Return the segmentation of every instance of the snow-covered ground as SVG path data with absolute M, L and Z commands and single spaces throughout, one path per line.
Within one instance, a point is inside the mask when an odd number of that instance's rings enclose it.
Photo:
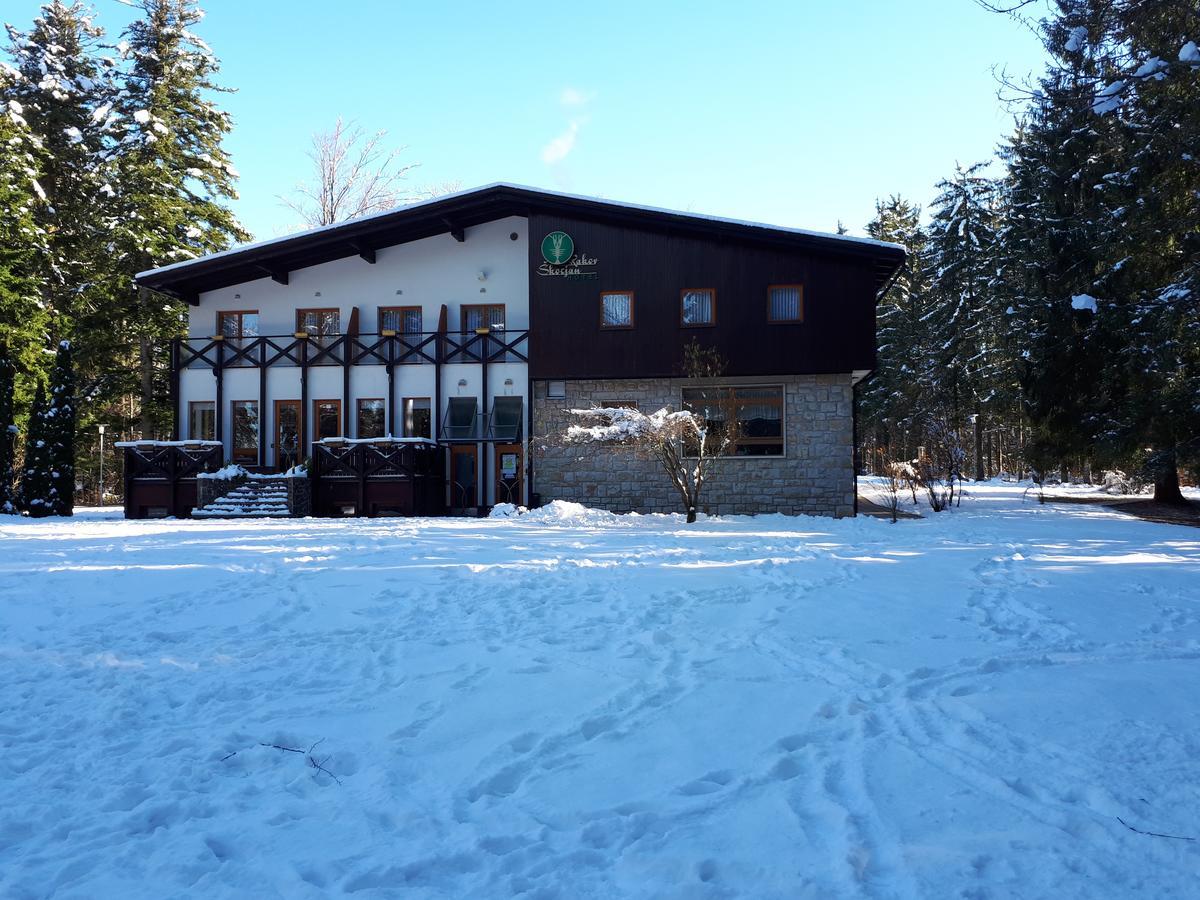
M 70 521 L 0 520 L 0 896 L 9 897 L 711 897 L 1197 897 L 1200 856 L 1200 824 L 1200 530 L 1130 520 L 1099 506 L 1040 506 L 1014 486 L 980 487 L 955 511 L 905 523 L 774 517 L 711 519 L 686 527 L 678 517 L 619 517 L 565 507 L 506 520 L 129 521 L 90 510 Z

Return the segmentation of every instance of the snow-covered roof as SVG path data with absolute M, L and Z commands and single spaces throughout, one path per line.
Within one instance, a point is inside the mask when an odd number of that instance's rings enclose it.
M 811 251 L 872 257 L 889 270 L 901 263 L 904 251 L 900 245 L 872 239 L 653 207 L 502 182 L 497 182 L 346 221 L 235 247 L 227 250 L 141 272 L 136 281 L 149 288 L 185 295 L 267 276 L 276 265 L 281 273 L 447 231 L 538 209 L 661 227 L 679 228 L 778 244 L 793 244 Z
M 414 212 L 426 207 L 499 189 L 506 189 L 526 192 L 560 200 L 579 201 L 609 206 L 617 209 L 638 211 L 802 236 L 830 239 L 884 248 L 903 250 L 901 245 L 869 238 L 781 226 L 747 220 L 694 213 L 653 206 L 614 201 L 606 198 L 562 192 L 507 182 L 496 182 L 489 184 L 403 205 L 397 208 L 367 215 L 351 220 L 313 228 L 278 237 L 242 244 L 227 250 L 137 273 L 136 278 L 140 278 L 181 270 L 203 261 L 219 259 L 252 250 L 285 244 L 306 237 L 329 234 L 405 212 Z

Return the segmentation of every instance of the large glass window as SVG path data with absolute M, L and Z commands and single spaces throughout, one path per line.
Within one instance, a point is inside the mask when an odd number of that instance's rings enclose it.
M 225 338 L 237 338 L 257 336 L 259 332 L 259 318 L 257 309 L 252 311 L 222 311 L 217 313 L 218 321 L 218 333 Z
M 233 439 L 232 446 L 232 461 L 256 464 L 258 460 L 259 426 L 259 411 L 257 401 L 231 401 Z
M 601 296 L 601 328 L 608 329 L 617 329 L 632 328 L 634 324 L 634 292 L 603 292 Z
M 315 441 L 330 437 L 338 437 L 342 435 L 341 420 L 341 400 L 316 400 L 313 404 L 313 435 Z
M 384 307 L 379 309 L 379 327 L 381 332 L 386 330 L 393 331 L 400 335 L 410 337 L 419 336 L 423 332 L 422 310 L 421 306 L 403 306 L 401 307 Z
M 713 387 L 683 389 L 683 408 L 704 416 L 707 424 L 706 444 L 710 451 L 728 436 L 731 442 L 725 451 L 725 455 L 746 456 L 784 456 L 783 425 L 783 388 L 779 386 Z M 694 456 L 697 448 L 693 445 L 687 449 Z
M 189 424 L 188 437 L 192 440 L 215 440 L 215 403 L 210 401 L 189 402 Z
M 431 398 L 404 398 L 403 403 L 404 425 L 404 437 L 417 437 L 432 438 Z
M 803 322 L 803 285 L 797 284 L 791 285 L 772 285 L 769 289 L 769 321 L 778 323 Z
M 385 411 L 383 399 L 358 399 L 357 404 L 357 428 L 356 437 L 361 438 L 380 438 L 385 436 Z
M 321 337 L 334 336 L 340 334 L 340 310 L 333 308 L 324 309 L 298 309 L 296 315 L 296 332 L 306 332 L 309 336 Z
M 715 289 L 687 289 L 681 292 L 681 325 L 688 327 L 705 326 L 715 324 Z
M 486 327 L 492 330 L 505 330 L 505 304 L 469 304 L 461 306 L 461 324 L 463 333 L 472 333 L 477 329 Z

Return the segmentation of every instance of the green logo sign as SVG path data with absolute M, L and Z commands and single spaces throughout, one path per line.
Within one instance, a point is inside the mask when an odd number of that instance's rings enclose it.
M 552 265 L 562 265 L 570 261 L 574 253 L 574 246 L 572 238 L 564 232 L 556 231 L 546 235 L 541 244 L 541 251 L 544 259 Z

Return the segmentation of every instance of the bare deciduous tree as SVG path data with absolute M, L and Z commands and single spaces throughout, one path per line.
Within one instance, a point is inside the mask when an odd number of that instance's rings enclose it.
M 715 436 L 710 434 L 706 419 L 702 416 L 689 411 L 670 412 L 665 407 L 650 415 L 631 408 L 590 408 L 570 411 L 588 424 L 569 425 L 565 437 L 566 443 L 583 444 L 617 444 L 648 451 L 660 464 L 679 494 L 685 508 L 688 524 L 696 521 L 700 494 L 716 461 L 727 449 L 732 439 L 727 431 Z
M 394 208 L 414 198 L 402 185 L 406 175 L 419 164 L 402 164 L 397 160 L 407 147 L 388 149 L 382 144 L 387 132 L 367 133 L 353 122 L 344 122 L 340 116 L 331 130 L 314 134 L 309 156 L 315 167 L 314 180 L 297 185 L 291 196 L 278 196 L 281 202 L 302 217 L 308 226 L 323 226 Z

